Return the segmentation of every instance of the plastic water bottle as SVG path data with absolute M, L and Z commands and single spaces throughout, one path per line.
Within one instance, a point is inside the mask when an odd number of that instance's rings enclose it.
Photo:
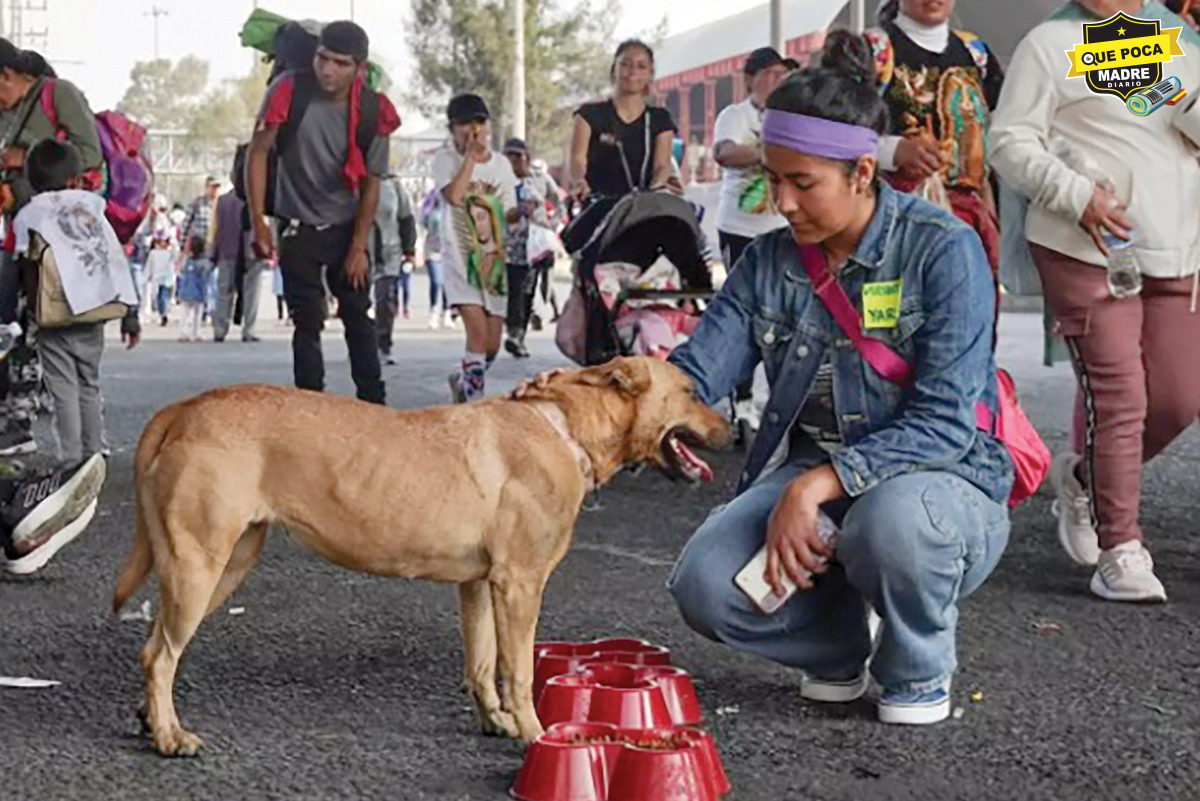
M 1124 239 L 1111 232 L 1106 231 L 1103 235 L 1103 240 L 1109 249 L 1107 261 L 1107 284 L 1111 296 L 1117 299 L 1124 299 L 1136 296 L 1142 291 L 1142 278 L 1134 247 L 1136 240 L 1136 232 L 1129 231 L 1130 239 Z

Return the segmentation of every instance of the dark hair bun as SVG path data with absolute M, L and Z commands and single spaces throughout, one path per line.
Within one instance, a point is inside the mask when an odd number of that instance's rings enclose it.
M 881 135 L 887 133 L 889 124 L 887 106 L 881 96 L 876 75 L 873 51 L 866 38 L 841 29 L 829 33 L 819 64 L 796 72 L 782 83 L 768 99 L 767 108 L 868 128 Z
M 875 60 L 873 50 L 864 36 L 840 29 L 830 32 L 826 39 L 820 62 L 821 67 L 844 74 L 853 80 L 873 86 L 877 85 Z

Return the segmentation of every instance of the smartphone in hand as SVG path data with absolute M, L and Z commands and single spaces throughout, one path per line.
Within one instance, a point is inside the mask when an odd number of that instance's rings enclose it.
M 764 614 L 770 615 L 777 611 L 786 603 L 798 589 L 781 567 L 781 579 L 786 592 L 784 596 L 777 596 L 765 577 L 767 565 L 767 547 L 765 544 L 737 575 L 733 581 Z M 823 541 L 832 542 L 836 539 L 838 529 L 831 519 L 822 511 L 818 518 L 818 530 Z

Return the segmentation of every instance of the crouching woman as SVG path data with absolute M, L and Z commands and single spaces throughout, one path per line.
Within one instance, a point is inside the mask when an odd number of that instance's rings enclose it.
M 886 723 L 935 723 L 949 716 L 959 602 L 979 587 L 995 567 L 1009 539 L 1007 500 L 1013 483 L 1013 465 L 1001 441 L 977 428 L 977 404 L 996 410 L 997 390 L 992 352 L 994 293 L 989 265 L 977 234 L 947 211 L 891 189 L 877 178 L 876 141 L 887 129 L 887 112 L 874 84 L 870 50 L 862 38 L 836 31 L 819 66 L 797 73 L 778 88 L 768 102 L 763 126 L 764 161 L 775 205 L 790 225 L 754 241 L 690 339 L 671 359 L 693 379 L 703 400 L 718 402 L 763 361 L 772 390 L 735 499 L 714 511 L 687 544 L 667 584 L 688 624 L 704 636 L 802 671 L 802 695 L 816 701 L 850 702 L 864 695 L 870 670 L 882 689 L 878 717 Z M 768 549 L 767 581 L 782 593 L 781 576 L 788 575 L 801 589 L 776 612 L 765 615 L 735 583 L 735 577 L 766 543 Z M 865 317 L 864 342 L 857 345 L 828 309 L 840 293 L 850 317 Z M 834 548 L 818 536 L 818 514 L 824 510 L 841 529 Z M 884 622 L 873 658 L 867 610 L 879 613 Z M 889 357 L 910 375 L 884 377 Z

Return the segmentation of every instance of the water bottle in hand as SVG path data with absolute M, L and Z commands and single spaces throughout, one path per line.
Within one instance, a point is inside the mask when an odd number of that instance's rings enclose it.
M 1104 231 L 1103 240 L 1109 249 L 1107 261 L 1107 284 L 1111 296 L 1117 299 L 1125 299 L 1138 295 L 1142 289 L 1142 278 L 1134 247 L 1136 240 L 1136 233 L 1129 230 L 1129 239 L 1124 239 L 1109 231 Z M 1113 206 L 1118 201 L 1113 200 Z

